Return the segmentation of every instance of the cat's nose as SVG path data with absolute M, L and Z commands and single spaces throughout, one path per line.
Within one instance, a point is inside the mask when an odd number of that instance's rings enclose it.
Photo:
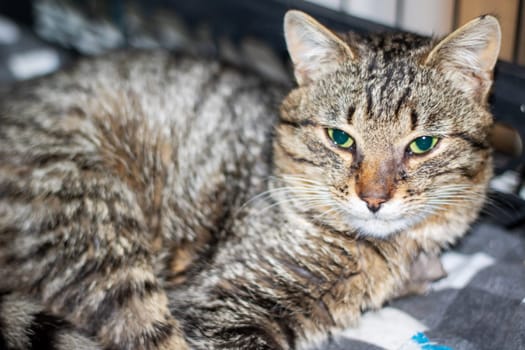
M 361 197 L 362 200 L 366 203 L 368 208 L 371 212 L 376 213 L 380 208 L 382 204 L 383 203 L 387 201 L 387 197 Z

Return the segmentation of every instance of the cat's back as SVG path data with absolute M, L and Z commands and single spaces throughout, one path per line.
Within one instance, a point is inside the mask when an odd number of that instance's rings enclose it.
M 17 114 L 17 119 L 29 119 L 36 122 L 44 118 L 57 120 L 67 119 L 69 111 L 83 112 L 91 119 L 143 118 L 150 125 L 175 126 L 180 127 L 189 120 L 206 119 L 220 120 L 220 118 L 204 115 L 211 107 L 218 115 L 237 114 L 241 122 L 246 118 L 253 118 L 253 113 L 241 113 L 234 109 L 234 105 L 242 105 L 244 97 L 251 94 L 248 99 L 257 96 L 262 103 L 278 89 L 266 80 L 246 69 L 242 69 L 218 60 L 201 58 L 183 54 L 176 54 L 163 51 L 121 51 L 97 58 L 84 59 L 68 69 L 54 75 L 21 83 L 5 96 L 0 97 L 3 119 L 7 118 L 10 110 Z M 271 104 L 268 108 L 275 110 L 276 104 Z
M 114 217 L 121 214 L 123 222 L 144 227 L 144 239 L 176 242 L 201 240 L 203 244 L 213 238 L 214 231 L 219 230 L 228 214 L 262 188 L 264 179 L 268 174 L 272 126 L 277 115 L 278 102 L 283 90 L 255 74 L 221 62 L 162 52 L 119 52 L 106 57 L 85 60 L 63 72 L 33 81 L 22 83 L 0 101 L 0 232 L 0 261 L 12 261 L 13 265 L 0 270 L 0 276 L 6 275 L 16 266 L 21 276 L 44 274 L 45 258 L 36 265 L 29 259 L 16 262 L 12 256 L 27 254 L 27 246 L 40 246 L 46 242 L 44 234 L 35 243 L 30 233 L 56 231 L 57 225 L 82 220 L 82 227 L 103 224 L 106 220 L 119 221 Z M 159 243 L 159 249 L 169 249 L 169 244 Z M 52 256 L 46 247 L 42 254 Z

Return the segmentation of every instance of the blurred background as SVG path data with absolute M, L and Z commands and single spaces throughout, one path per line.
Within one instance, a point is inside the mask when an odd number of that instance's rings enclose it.
M 522 0 L 505 0 L 501 1 L 493 0 L 309 0 L 315 3 L 396 28 L 425 35 L 443 35 L 476 17 L 482 14 L 495 14 L 501 22 L 503 39 L 500 59 L 525 65 L 525 7 Z
M 304 8 L 316 16 L 326 17 L 328 22 L 337 21 L 341 29 L 376 30 L 390 30 L 395 29 L 413 32 L 429 36 L 442 36 L 481 14 L 494 14 L 500 19 L 503 37 L 500 60 L 525 66 L 525 0 L 306 0 L 263 0 L 253 1 L 231 0 L 196 0 L 192 1 L 170 0 L 25 0 L 11 1 L 3 0 L 0 4 L 0 46 L 15 42 L 20 35 L 11 21 L 35 32 L 37 36 L 50 42 L 57 43 L 66 48 L 72 48 L 84 54 L 97 54 L 113 48 L 125 46 L 144 47 L 162 46 L 172 48 L 186 46 L 195 39 L 206 39 L 206 30 L 235 39 L 242 35 L 255 34 L 274 46 L 279 45 L 280 39 L 274 36 L 280 34 L 280 17 L 286 8 Z M 197 21 L 197 34 L 189 35 L 188 29 L 194 30 Z M 213 27 L 219 21 L 222 28 Z M 208 28 L 203 28 L 208 21 Z M 265 23 L 260 20 L 271 20 Z M 253 30 L 258 25 L 259 30 Z
M 509 127 L 510 132 L 503 132 L 501 139 L 505 141 L 507 149 L 496 155 L 496 170 L 498 175 L 493 184 L 497 196 L 503 195 L 502 203 L 510 208 L 503 224 L 509 226 L 525 223 L 525 156 L 520 150 L 521 146 L 518 134 L 525 140 L 525 0 L 272 0 L 16 0 L 0 0 L 0 95 L 9 89 L 14 82 L 48 74 L 75 61 L 79 57 L 102 54 L 108 51 L 128 47 L 146 49 L 161 48 L 215 57 L 255 69 L 270 79 L 291 85 L 290 64 L 286 53 L 282 30 L 282 20 L 285 12 L 291 8 L 303 10 L 335 30 L 353 30 L 361 33 L 400 30 L 413 32 L 428 36 L 442 36 L 481 14 L 492 13 L 499 18 L 502 28 L 502 48 L 497 68 L 491 103 L 491 108 L 498 122 Z

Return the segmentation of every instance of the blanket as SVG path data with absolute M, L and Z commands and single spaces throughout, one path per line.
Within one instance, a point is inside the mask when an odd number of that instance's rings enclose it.
M 426 295 L 408 297 L 394 301 L 378 311 L 365 313 L 358 327 L 346 330 L 333 336 L 327 343 L 321 345 L 318 349 L 335 350 L 351 349 L 356 350 L 368 350 L 391 349 L 408 350 L 413 349 L 436 350 L 514 350 L 525 349 L 525 228 L 510 230 L 495 225 L 487 221 L 481 221 L 471 231 L 455 248 L 442 255 L 442 263 L 449 276 L 433 284 L 431 291 Z

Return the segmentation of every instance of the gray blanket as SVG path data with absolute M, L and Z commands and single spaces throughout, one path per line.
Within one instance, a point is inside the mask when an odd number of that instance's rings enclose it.
M 365 314 L 358 328 L 348 330 L 333 336 L 331 342 L 322 345 L 320 349 L 335 350 L 349 349 L 356 350 L 389 349 L 460 350 L 514 350 L 525 349 L 525 229 L 508 230 L 482 222 L 474 227 L 472 231 L 453 249 L 442 256 L 442 261 L 448 274 L 446 278 L 434 284 L 432 290 L 428 295 L 409 297 L 394 301 L 379 311 Z

